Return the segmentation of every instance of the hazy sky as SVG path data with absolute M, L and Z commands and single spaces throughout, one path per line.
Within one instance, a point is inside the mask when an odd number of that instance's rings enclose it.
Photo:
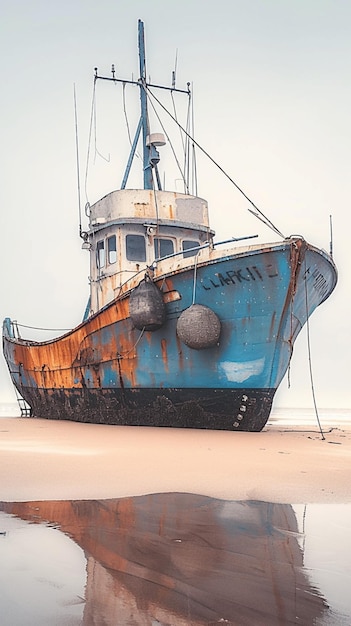
M 193 82 L 197 139 L 269 217 L 285 235 L 300 234 L 313 244 L 329 250 L 329 215 L 333 216 L 334 256 L 339 272 L 339 283 L 332 297 L 314 313 L 310 321 L 312 361 L 317 402 L 320 407 L 351 407 L 349 372 L 351 302 L 350 291 L 351 257 L 349 253 L 351 64 L 351 2 L 347 0 L 144 0 L 69 0 L 1 0 L 1 34 L 0 39 L 2 75 L 0 164 L 2 226 L 0 319 L 8 316 L 23 324 L 49 328 L 71 328 L 81 321 L 88 295 L 88 254 L 82 250 L 78 232 L 78 216 L 73 91 L 76 84 L 82 173 L 86 159 L 94 66 L 108 75 L 113 62 L 120 78 L 138 77 L 137 42 L 137 18 L 145 22 L 148 71 L 153 81 L 170 83 L 177 50 L 177 87 Z M 219 238 L 264 232 L 266 242 L 277 240 L 273 232 L 264 229 L 245 209 L 249 206 L 230 183 L 212 165 L 199 158 L 199 195 L 209 199 L 211 222 Z M 88 190 L 90 203 L 120 185 L 128 143 L 113 128 L 114 104 L 109 107 L 105 122 L 111 125 L 111 134 L 102 128 L 98 149 L 109 162 L 98 157 Z M 312 406 L 306 335 L 303 331 L 296 342 L 290 377 L 290 389 L 285 378 L 276 397 L 277 406 Z M 2 357 L 0 365 L 0 401 L 11 401 L 16 398 Z M 121 110 L 121 90 L 113 96 Z

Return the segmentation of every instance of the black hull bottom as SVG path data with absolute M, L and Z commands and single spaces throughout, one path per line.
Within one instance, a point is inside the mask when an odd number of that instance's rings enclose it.
M 170 427 L 238 431 L 261 431 L 269 418 L 275 389 L 157 389 L 68 389 L 42 389 L 24 388 L 19 391 L 31 408 L 31 417 L 116 425 Z

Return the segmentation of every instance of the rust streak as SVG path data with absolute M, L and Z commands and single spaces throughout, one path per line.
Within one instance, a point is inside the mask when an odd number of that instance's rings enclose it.
M 276 311 L 274 311 L 272 317 L 270 325 L 269 336 L 269 340 L 272 340 L 274 332 L 274 327 L 276 316 Z
M 165 370 L 168 374 L 169 369 L 168 364 L 168 357 L 167 346 L 167 342 L 165 338 L 162 338 L 161 342 L 162 358 L 164 365 Z

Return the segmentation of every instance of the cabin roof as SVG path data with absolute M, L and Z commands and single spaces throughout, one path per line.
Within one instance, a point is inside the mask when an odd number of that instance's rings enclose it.
M 153 223 L 159 222 L 171 225 L 199 228 L 200 230 L 209 229 L 208 204 L 206 200 L 192 195 L 166 191 L 124 189 L 111 192 L 90 207 L 90 227 L 102 226 L 112 222 L 119 223 L 131 221 Z

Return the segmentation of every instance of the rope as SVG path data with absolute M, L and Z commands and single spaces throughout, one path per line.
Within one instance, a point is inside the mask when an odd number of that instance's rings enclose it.
M 223 174 L 235 187 L 254 208 L 256 210 L 248 209 L 252 214 L 263 222 L 267 226 L 284 239 L 286 238 L 283 234 L 265 215 L 240 187 L 231 177 L 210 155 L 179 123 L 174 117 L 161 102 L 152 92 L 146 85 L 145 87 L 150 95 L 154 98 L 159 105 L 171 118 L 181 129 L 189 138 L 207 157 Z
M 288 387 L 290 390 L 291 384 L 291 363 L 293 352 L 293 343 L 292 339 L 293 335 L 293 297 L 292 295 L 292 300 L 290 308 L 290 338 L 289 342 L 290 346 L 290 352 L 288 368 L 287 380 L 288 382 Z
M 16 321 L 12 321 L 14 322 L 12 323 L 16 325 L 16 327 L 27 328 L 33 330 L 47 331 L 56 332 L 68 332 L 73 329 L 70 328 L 68 330 L 66 327 L 65 329 L 59 328 L 49 328 L 37 327 L 21 324 Z
M 324 434 L 321 425 L 319 417 L 317 405 L 314 385 L 312 365 L 311 349 L 310 336 L 310 331 L 308 309 L 307 281 L 307 271 L 305 268 L 305 296 L 306 314 L 307 318 L 306 321 L 307 337 L 308 357 L 310 377 L 312 395 L 315 412 L 316 417 L 319 429 L 323 440 L 325 440 Z
M 199 252 L 198 252 L 195 257 L 194 264 L 194 271 L 193 288 L 193 292 L 192 305 L 196 304 L 195 303 L 196 289 L 197 269 L 197 262 L 198 260 Z
M 117 272 L 118 275 L 118 273 L 122 274 L 125 272 L 133 273 L 133 276 L 130 278 L 136 278 L 139 274 L 144 273 L 145 273 L 145 268 L 139 270 L 136 272 L 133 271 L 135 270 L 124 270 L 120 272 Z M 121 294 L 122 288 L 128 283 L 130 279 L 127 279 L 124 283 L 120 284 L 118 288 L 119 292 L 117 296 L 116 295 L 117 299 Z M 147 269 L 152 269 L 147 266 L 146 270 Z M 117 286 L 115 290 L 116 292 L 117 288 Z M 156 261 L 153 262 L 156 263 Z
M 135 349 L 142 337 L 144 333 L 145 329 L 145 326 L 141 331 L 139 336 L 135 343 L 130 350 L 127 351 L 122 353 L 117 352 L 117 360 L 123 359 L 126 356 L 131 353 Z
M 156 220 L 157 232 L 158 234 L 160 220 L 159 217 L 159 211 L 158 206 L 156 189 L 155 188 L 154 173 L 152 170 L 152 180 L 153 192 L 155 204 Z

